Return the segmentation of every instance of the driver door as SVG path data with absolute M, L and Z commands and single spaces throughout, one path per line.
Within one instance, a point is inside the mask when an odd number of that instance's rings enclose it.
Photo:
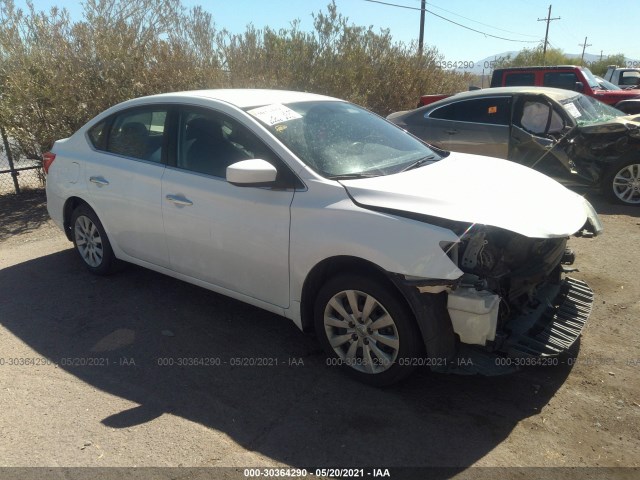
M 235 186 L 226 181 L 226 167 L 241 160 L 259 158 L 273 164 L 281 175 L 288 168 L 245 126 L 230 116 L 217 111 L 194 107 L 182 107 L 178 113 L 174 165 L 168 166 L 162 180 L 162 213 L 171 269 L 182 274 L 232 292 L 285 308 L 289 305 L 289 241 L 290 207 L 294 193 L 293 185 L 276 185 L 269 187 Z
M 570 161 L 562 149 L 558 148 L 558 139 L 562 136 L 567 126 L 567 122 L 559 110 L 554 107 L 546 97 L 538 96 L 522 97 L 516 102 L 509 144 L 509 159 L 516 162 L 535 169 L 564 183 L 576 176 Z

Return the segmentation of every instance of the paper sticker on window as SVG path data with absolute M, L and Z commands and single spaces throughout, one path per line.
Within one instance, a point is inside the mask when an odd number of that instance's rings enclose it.
M 270 126 L 291 120 L 302 118 L 302 116 L 291 109 L 281 104 L 273 104 L 253 109 L 248 111 L 248 113 Z
M 567 111 L 575 118 L 577 118 L 581 117 L 581 113 L 577 108 L 573 102 L 570 102 L 565 105 L 564 106 Z
M 488 114 L 493 114 L 497 113 L 497 106 L 492 106 L 488 108 Z

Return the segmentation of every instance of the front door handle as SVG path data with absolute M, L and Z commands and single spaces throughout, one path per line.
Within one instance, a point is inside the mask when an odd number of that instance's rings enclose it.
M 189 206 L 193 205 L 193 202 L 182 196 L 172 195 L 168 194 L 165 198 L 170 201 L 179 206 Z
M 446 133 L 450 135 L 453 135 L 458 133 L 458 130 L 457 130 L 449 129 L 451 130 L 446 130 Z
M 91 183 L 93 183 L 99 186 L 99 187 L 109 185 L 109 183 L 107 180 L 100 176 L 91 176 L 89 179 Z

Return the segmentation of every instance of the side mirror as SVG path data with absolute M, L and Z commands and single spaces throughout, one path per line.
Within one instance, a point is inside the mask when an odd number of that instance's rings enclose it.
M 584 84 L 581 82 L 576 82 L 575 85 L 575 91 L 579 92 L 584 93 Z
M 262 159 L 250 159 L 237 162 L 227 167 L 226 172 L 226 180 L 230 183 L 237 186 L 267 186 L 275 182 L 277 174 L 277 170 L 274 166 Z

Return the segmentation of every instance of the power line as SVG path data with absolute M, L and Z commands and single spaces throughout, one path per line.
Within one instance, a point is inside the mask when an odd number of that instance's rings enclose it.
M 538 41 L 520 40 L 507 38 L 494 35 L 474 29 L 472 28 L 454 21 L 435 13 L 425 8 L 425 12 L 435 16 L 453 24 L 466 29 L 483 35 L 487 37 L 490 37 L 507 41 L 525 43 L 539 43 Z M 371 3 L 375 3 L 394 7 L 420 11 L 424 10 L 422 8 L 395 4 L 378 0 L 363 0 Z
M 438 9 L 464 19 L 480 25 L 486 26 L 493 29 L 505 32 L 528 37 L 538 38 L 538 36 L 536 35 L 525 34 L 504 29 L 497 27 L 466 17 L 433 4 L 432 2 L 429 2 L 429 5 L 434 8 Z

